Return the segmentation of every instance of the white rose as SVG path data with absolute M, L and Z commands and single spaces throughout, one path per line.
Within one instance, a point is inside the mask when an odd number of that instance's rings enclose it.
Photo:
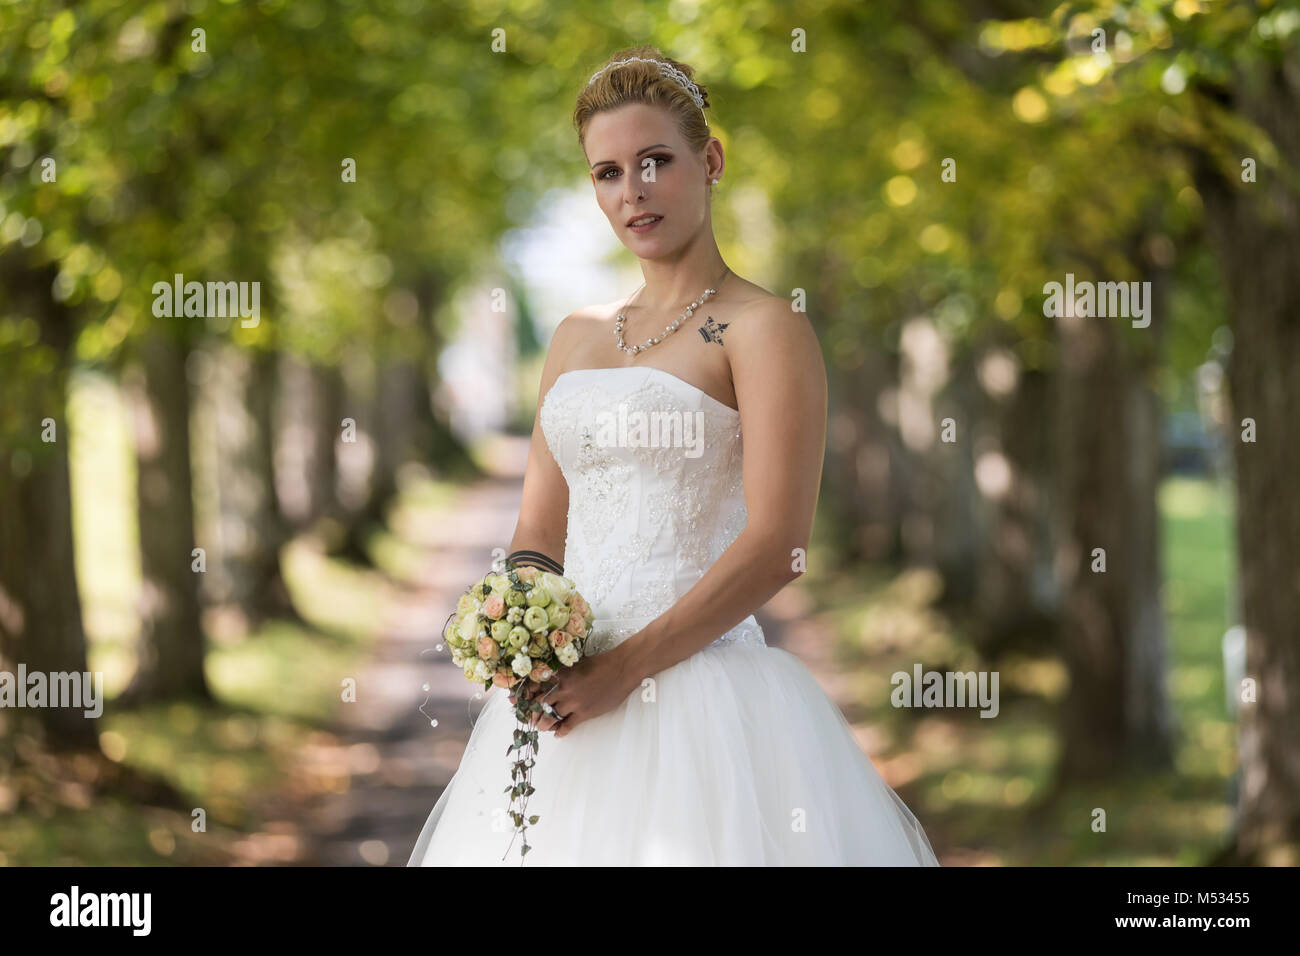
M 454 664 L 459 667 L 463 667 L 465 663 L 466 657 L 464 651 L 460 648 L 453 648 L 452 653 L 452 659 Z
M 572 666 L 579 660 L 579 654 L 575 643 L 570 642 L 556 649 L 556 654 L 561 663 L 565 666 Z
M 513 658 L 512 665 L 512 669 L 515 674 L 522 677 L 530 674 L 532 669 L 532 660 L 526 655 L 522 654 L 518 654 Z
M 561 603 L 567 603 L 568 598 L 573 589 L 573 583 L 565 577 L 548 572 L 541 572 L 535 582 L 545 589 L 553 599 Z
M 477 616 L 477 612 L 473 612 L 465 615 L 458 627 L 457 633 L 462 640 L 467 641 L 472 641 L 477 637 L 477 633 L 479 628 Z
M 509 579 L 505 574 L 493 574 L 484 579 L 494 593 L 502 593 L 512 585 Z

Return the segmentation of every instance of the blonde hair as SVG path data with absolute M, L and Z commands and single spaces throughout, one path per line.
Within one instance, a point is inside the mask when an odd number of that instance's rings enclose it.
M 701 108 L 693 98 L 690 91 L 666 74 L 654 63 L 632 62 L 610 68 L 610 64 L 632 57 L 649 58 L 668 64 L 678 70 L 694 83 L 705 106 L 709 106 L 707 89 L 693 80 L 694 68 L 663 55 L 657 48 L 646 44 L 621 50 L 609 57 L 595 78 L 579 94 L 573 115 L 573 121 L 580 144 L 584 146 L 588 125 L 596 114 L 631 103 L 641 103 L 665 108 L 672 114 L 685 141 L 693 151 L 702 152 L 712 136 Z

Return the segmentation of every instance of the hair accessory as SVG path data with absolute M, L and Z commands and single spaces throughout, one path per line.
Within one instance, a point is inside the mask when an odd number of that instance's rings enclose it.
M 602 73 L 610 69 L 632 62 L 654 63 L 658 66 L 662 74 L 675 81 L 687 91 L 703 115 L 704 101 L 698 87 L 682 71 L 670 64 L 659 60 L 637 57 L 631 57 L 608 64 L 600 70 L 593 74 L 589 80 L 588 86 Z

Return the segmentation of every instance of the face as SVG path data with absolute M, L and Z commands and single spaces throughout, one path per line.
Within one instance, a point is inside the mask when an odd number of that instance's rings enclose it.
M 708 181 L 722 171 L 721 145 L 713 138 L 702 154 L 694 154 L 683 139 L 671 114 L 667 110 L 637 103 L 598 113 L 587 126 L 585 150 L 598 203 L 618 238 L 640 258 L 657 258 L 683 245 L 708 222 Z M 634 230 L 628 222 L 651 214 L 662 217 L 655 225 Z

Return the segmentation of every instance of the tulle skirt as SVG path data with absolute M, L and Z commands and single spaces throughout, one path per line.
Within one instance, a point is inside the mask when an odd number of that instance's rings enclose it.
M 710 645 L 659 674 L 613 710 L 581 724 L 563 738 L 541 732 L 526 813 L 540 817 L 526 832 L 530 848 L 523 865 L 939 866 L 922 826 L 859 748 L 850 726 L 801 660 L 782 648 L 736 642 Z M 459 768 L 432 809 L 406 865 L 520 865 L 520 839 L 507 815 L 514 752 L 507 754 L 517 722 L 506 692 L 494 687 L 475 724 Z

